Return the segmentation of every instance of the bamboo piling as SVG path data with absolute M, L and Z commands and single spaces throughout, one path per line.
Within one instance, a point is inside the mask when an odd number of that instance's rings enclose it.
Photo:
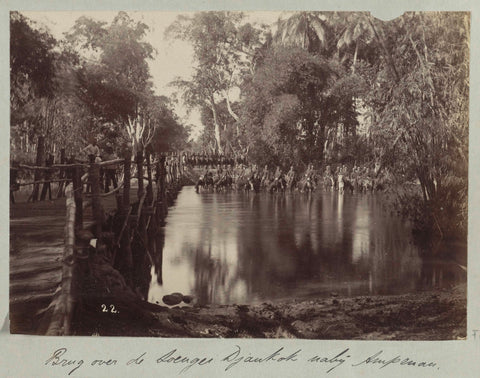
M 64 251 L 63 256 L 61 289 L 52 303 L 54 307 L 52 317 L 46 333 L 48 335 L 58 336 L 71 334 L 71 322 L 75 304 L 74 294 L 72 288 L 74 281 L 74 268 L 75 259 L 74 255 L 75 237 L 75 221 L 76 207 L 72 185 L 68 185 L 65 190 L 66 196 L 66 212 L 65 235 Z
M 82 173 L 81 169 L 78 167 L 74 167 L 72 174 L 72 179 L 74 199 L 76 207 L 75 217 L 75 221 L 76 229 L 78 230 L 83 228 L 83 200 L 82 196 L 83 188 L 83 184 L 81 179 Z
M 76 305 L 81 310 L 85 299 L 79 291 L 83 281 L 88 278 L 88 272 L 91 267 L 93 255 L 75 255 L 75 233 L 83 229 L 83 213 L 84 197 L 89 195 L 91 201 L 93 220 L 93 236 L 97 238 L 96 250 L 110 250 L 114 253 L 109 260 L 111 265 L 120 272 L 127 286 L 144 297 L 148 288 L 148 279 L 144 272 L 154 263 L 159 268 L 158 279 L 162 282 L 162 256 L 163 240 L 157 228 L 163 225 L 167 212 L 167 189 L 174 196 L 179 188 L 182 172 L 180 159 L 171 158 L 171 178 L 167 184 L 166 175 L 165 156 L 161 156 L 157 163 L 156 192 L 154 196 L 151 160 L 151 154 L 147 152 L 144 159 L 143 154 L 137 154 L 136 166 L 139 185 L 137 194 L 138 202 L 131 204 L 132 160 L 128 153 L 124 159 L 118 159 L 107 163 L 123 165 L 124 175 L 123 184 L 109 193 L 100 194 L 100 164 L 91 161 L 88 171 L 88 178 L 91 189 L 91 195 L 84 193 L 82 178 L 85 169 L 80 165 L 68 165 L 65 180 L 72 179 L 65 187 L 66 204 L 65 239 L 61 285 L 49 308 L 49 321 L 46 333 L 50 335 L 72 335 L 72 318 Z M 108 195 L 116 195 L 117 205 L 117 215 L 120 221 L 121 228 L 113 228 L 109 235 L 102 241 L 102 230 L 106 228 L 105 235 L 109 233 L 108 226 L 105 222 L 101 198 Z M 143 186 L 143 171 L 146 166 L 147 187 Z M 123 185 L 123 190 L 120 196 L 119 190 Z
M 103 219 L 103 211 L 100 199 L 100 168 L 98 164 L 92 163 L 89 172 L 92 194 L 92 209 L 94 224 L 94 234 L 98 240 L 97 243 L 101 243 L 101 238 Z
M 64 196 L 64 182 L 60 180 L 57 193 L 57 198 L 60 198 Z M 62 165 L 66 163 L 66 153 L 65 148 L 62 148 L 60 151 L 60 164 L 62 164 Z M 59 179 L 64 179 L 66 175 L 66 173 L 64 169 L 63 168 L 60 172 Z

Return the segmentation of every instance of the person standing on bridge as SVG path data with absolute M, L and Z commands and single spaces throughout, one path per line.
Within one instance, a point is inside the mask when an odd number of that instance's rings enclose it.
M 100 150 L 97 144 L 96 138 L 92 136 L 92 137 L 89 138 L 89 143 L 81 152 L 87 155 L 90 164 L 91 163 L 92 164 L 98 160 L 97 158 L 100 158 Z
M 97 144 L 96 138 L 92 135 L 89 139 L 89 143 L 85 148 L 81 150 L 81 153 L 85 154 L 87 157 L 90 164 L 92 164 L 97 163 L 101 161 L 100 154 L 100 150 Z M 86 189 L 86 193 L 92 192 L 91 191 L 91 185 L 90 178 L 87 183 Z

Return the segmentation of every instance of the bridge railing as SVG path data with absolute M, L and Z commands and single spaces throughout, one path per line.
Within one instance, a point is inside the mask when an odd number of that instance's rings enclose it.
M 90 172 L 91 163 L 76 159 L 73 155 L 67 161 L 65 158 L 61 164 L 53 164 L 53 160 L 47 159 L 44 166 L 38 166 L 26 164 L 15 164 L 10 167 L 10 199 L 11 203 L 16 203 L 15 193 L 23 188 L 32 187 L 31 193 L 22 193 L 28 196 L 26 202 L 34 202 L 46 200 L 48 195 L 49 200 L 60 198 L 65 196 L 65 186 L 72 181 L 76 171 L 83 170 L 81 177 Z M 125 159 L 115 159 L 111 160 L 97 163 L 100 168 L 100 188 L 102 189 L 107 186 L 107 181 L 123 181 Z M 158 154 L 156 158 L 164 158 L 166 163 L 166 178 L 167 182 L 173 181 L 184 170 L 181 168 L 183 165 L 181 156 L 178 152 L 177 154 Z M 132 177 L 136 178 L 138 169 L 137 159 L 134 159 L 134 165 L 130 165 Z M 56 190 L 56 194 L 52 193 L 53 189 L 52 184 L 57 184 Z M 116 171 L 113 177 L 111 176 L 112 165 Z M 107 194 L 112 194 L 119 190 L 118 186 L 115 190 Z M 139 182 L 139 186 L 143 187 L 143 182 Z M 142 157 L 140 157 L 143 163 L 146 160 Z M 105 173 L 110 172 L 110 177 Z M 102 196 L 107 195 L 102 192 Z M 149 179 L 145 176 L 145 180 Z
M 100 162 L 59 164 L 42 167 L 38 166 L 20 165 L 11 168 L 11 198 L 14 203 L 12 185 L 25 186 L 31 185 L 33 189 L 28 201 L 38 200 L 39 185 L 44 185 L 39 200 L 45 200 L 47 191 L 51 199 L 51 183 L 59 183 L 57 197 L 66 196 L 65 240 L 62 263 L 62 276 L 60 287 L 53 299 L 51 305 L 54 309 L 50 319 L 47 334 L 52 335 L 69 335 L 72 331 L 71 323 L 74 308 L 77 304 L 79 282 L 84 278 L 80 272 L 88 271 L 89 265 L 84 262 L 91 257 L 91 243 L 94 239 L 95 254 L 103 254 L 112 266 L 123 266 L 122 274 L 127 285 L 132 285 L 136 261 L 133 260 L 131 244 L 134 236 L 138 235 L 145 248 L 145 254 L 152 260 L 148 239 L 164 221 L 172 195 L 179 187 L 183 172 L 181 155 L 158 155 L 153 159 L 151 153 L 139 153 L 134 160 L 129 156 L 124 158 Z M 112 232 L 104 232 L 105 218 L 104 206 L 106 198 L 113 195 L 116 199 L 114 211 L 121 221 L 122 226 Z M 34 172 L 37 180 L 19 183 L 15 178 L 12 183 L 12 170 L 14 176 L 23 171 Z M 110 191 L 104 180 L 111 180 L 114 174 L 122 180 Z M 92 220 L 85 223 L 84 210 L 91 205 Z M 137 200 L 133 200 L 135 185 Z

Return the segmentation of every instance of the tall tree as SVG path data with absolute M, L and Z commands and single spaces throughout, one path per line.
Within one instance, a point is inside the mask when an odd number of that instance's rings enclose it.
M 172 83 L 183 92 L 185 103 L 190 107 L 209 108 L 213 116 L 214 130 L 217 150 L 221 152 L 224 148 L 222 141 L 222 129 L 218 116 L 218 105 L 225 100 L 230 117 L 237 122 L 239 118 L 232 105 L 231 94 L 232 88 L 238 88 L 242 79 L 242 74 L 246 71 L 251 74 L 254 70 L 256 54 L 262 47 L 263 30 L 254 27 L 248 23 L 243 23 L 244 15 L 238 12 L 201 12 L 189 17 L 181 16 L 167 29 L 165 34 L 167 38 L 176 38 L 191 42 L 193 46 L 195 66 L 193 75 L 189 80 L 178 78 Z M 237 127 L 237 138 L 241 132 Z
M 272 151 L 285 165 L 289 161 L 322 161 L 326 129 L 341 123 L 356 122 L 352 108 L 352 90 L 351 81 L 340 79 L 341 67 L 333 61 L 327 60 L 299 48 L 276 47 L 269 52 L 262 65 L 257 70 L 250 84 L 245 88 L 242 106 L 242 121 L 252 143 L 258 146 L 269 146 L 268 151 Z
M 131 142 L 134 154 L 141 151 L 152 141 L 157 123 L 153 122 L 148 112 L 153 96 L 151 77 L 147 60 L 153 58 L 153 49 L 151 45 L 143 40 L 148 30 L 147 25 L 141 22 L 136 22 L 124 12 L 119 12 L 110 25 L 84 17 L 77 20 L 67 39 L 77 48 L 81 48 L 98 59 L 84 58 L 82 64 L 82 69 L 78 71 L 78 76 L 81 87 L 79 95 L 95 116 L 96 120 L 100 122 L 112 122 L 121 126 Z
M 11 82 L 10 91 L 10 95 L 12 115 L 14 122 L 17 117 L 21 117 L 19 113 L 20 108 L 30 101 L 33 98 L 47 98 L 52 97 L 54 90 L 54 82 L 55 70 L 54 66 L 55 58 L 54 48 L 56 41 L 47 31 L 42 31 L 35 27 L 34 23 L 18 12 L 11 12 L 10 17 L 10 76 Z
M 394 171 L 419 180 L 422 200 L 415 211 L 432 231 L 440 235 L 448 235 L 461 224 L 466 224 L 467 155 L 468 151 L 469 33 L 469 19 L 466 13 L 447 13 L 407 13 L 398 20 L 384 26 L 386 38 L 384 44 L 389 50 L 397 68 L 398 79 L 390 77 L 390 64 L 387 60 L 378 72 L 376 81 L 368 99 L 376 114 L 378 125 L 374 130 L 374 136 L 383 152 L 383 159 L 389 161 Z M 408 202 L 413 204 L 413 199 L 409 197 Z
M 18 131 L 22 134 L 26 133 L 32 139 L 37 137 L 36 160 L 36 165 L 43 165 L 45 161 L 45 136 L 51 131 L 55 115 L 55 102 L 54 98 L 55 86 L 55 62 L 58 54 L 54 52 L 55 40 L 47 31 L 40 30 L 35 24 L 18 12 L 11 12 L 10 18 L 10 100 L 12 131 L 13 136 Z M 39 192 L 39 186 L 35 184 L 31 197 L 33 201 L 37 200 Z M 11 138 L 12 155 L 15 156 L 15 138 Z M 39 172 L 35 171 L 35 181 L 40 180 Z
M 371 45 L 374 39 L 374 32 L 368 18 L 370 15 L 363 12 L 341 12 L 338 16 L 338 22 L 342 29 L 336 44 L 339 54 L 341 50 L 344 53 L 354 44 L 354 49 L 352 61 L 352 73 L 355 73 L 356 66 L 359 53 L 359 47 Z
M 279 19 L 277 23 L 277 31 L 274 38 L 275 42 L 285 45 L 289 45 L 298 46 L 310 52 L 319 52 L 326 49 L 328 41 L 328 29 L 327 18 L 322 12 L 304 12 L 297 12 L 285 19 Z

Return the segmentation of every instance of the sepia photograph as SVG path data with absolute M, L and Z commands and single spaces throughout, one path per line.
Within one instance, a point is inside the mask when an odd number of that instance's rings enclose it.
M 9 325 L 11 334 L 58 336 L 122 336 L 170 338 L 207 338 L 414 341 L 467 339 L 467 266 L 470 55 L 470 12 L 436 11 L 407 12 L 388 21 L 377 18 L 370 12 L 324 11 L 18 11 L 9 12 L 10 135 L 9 186 Z

